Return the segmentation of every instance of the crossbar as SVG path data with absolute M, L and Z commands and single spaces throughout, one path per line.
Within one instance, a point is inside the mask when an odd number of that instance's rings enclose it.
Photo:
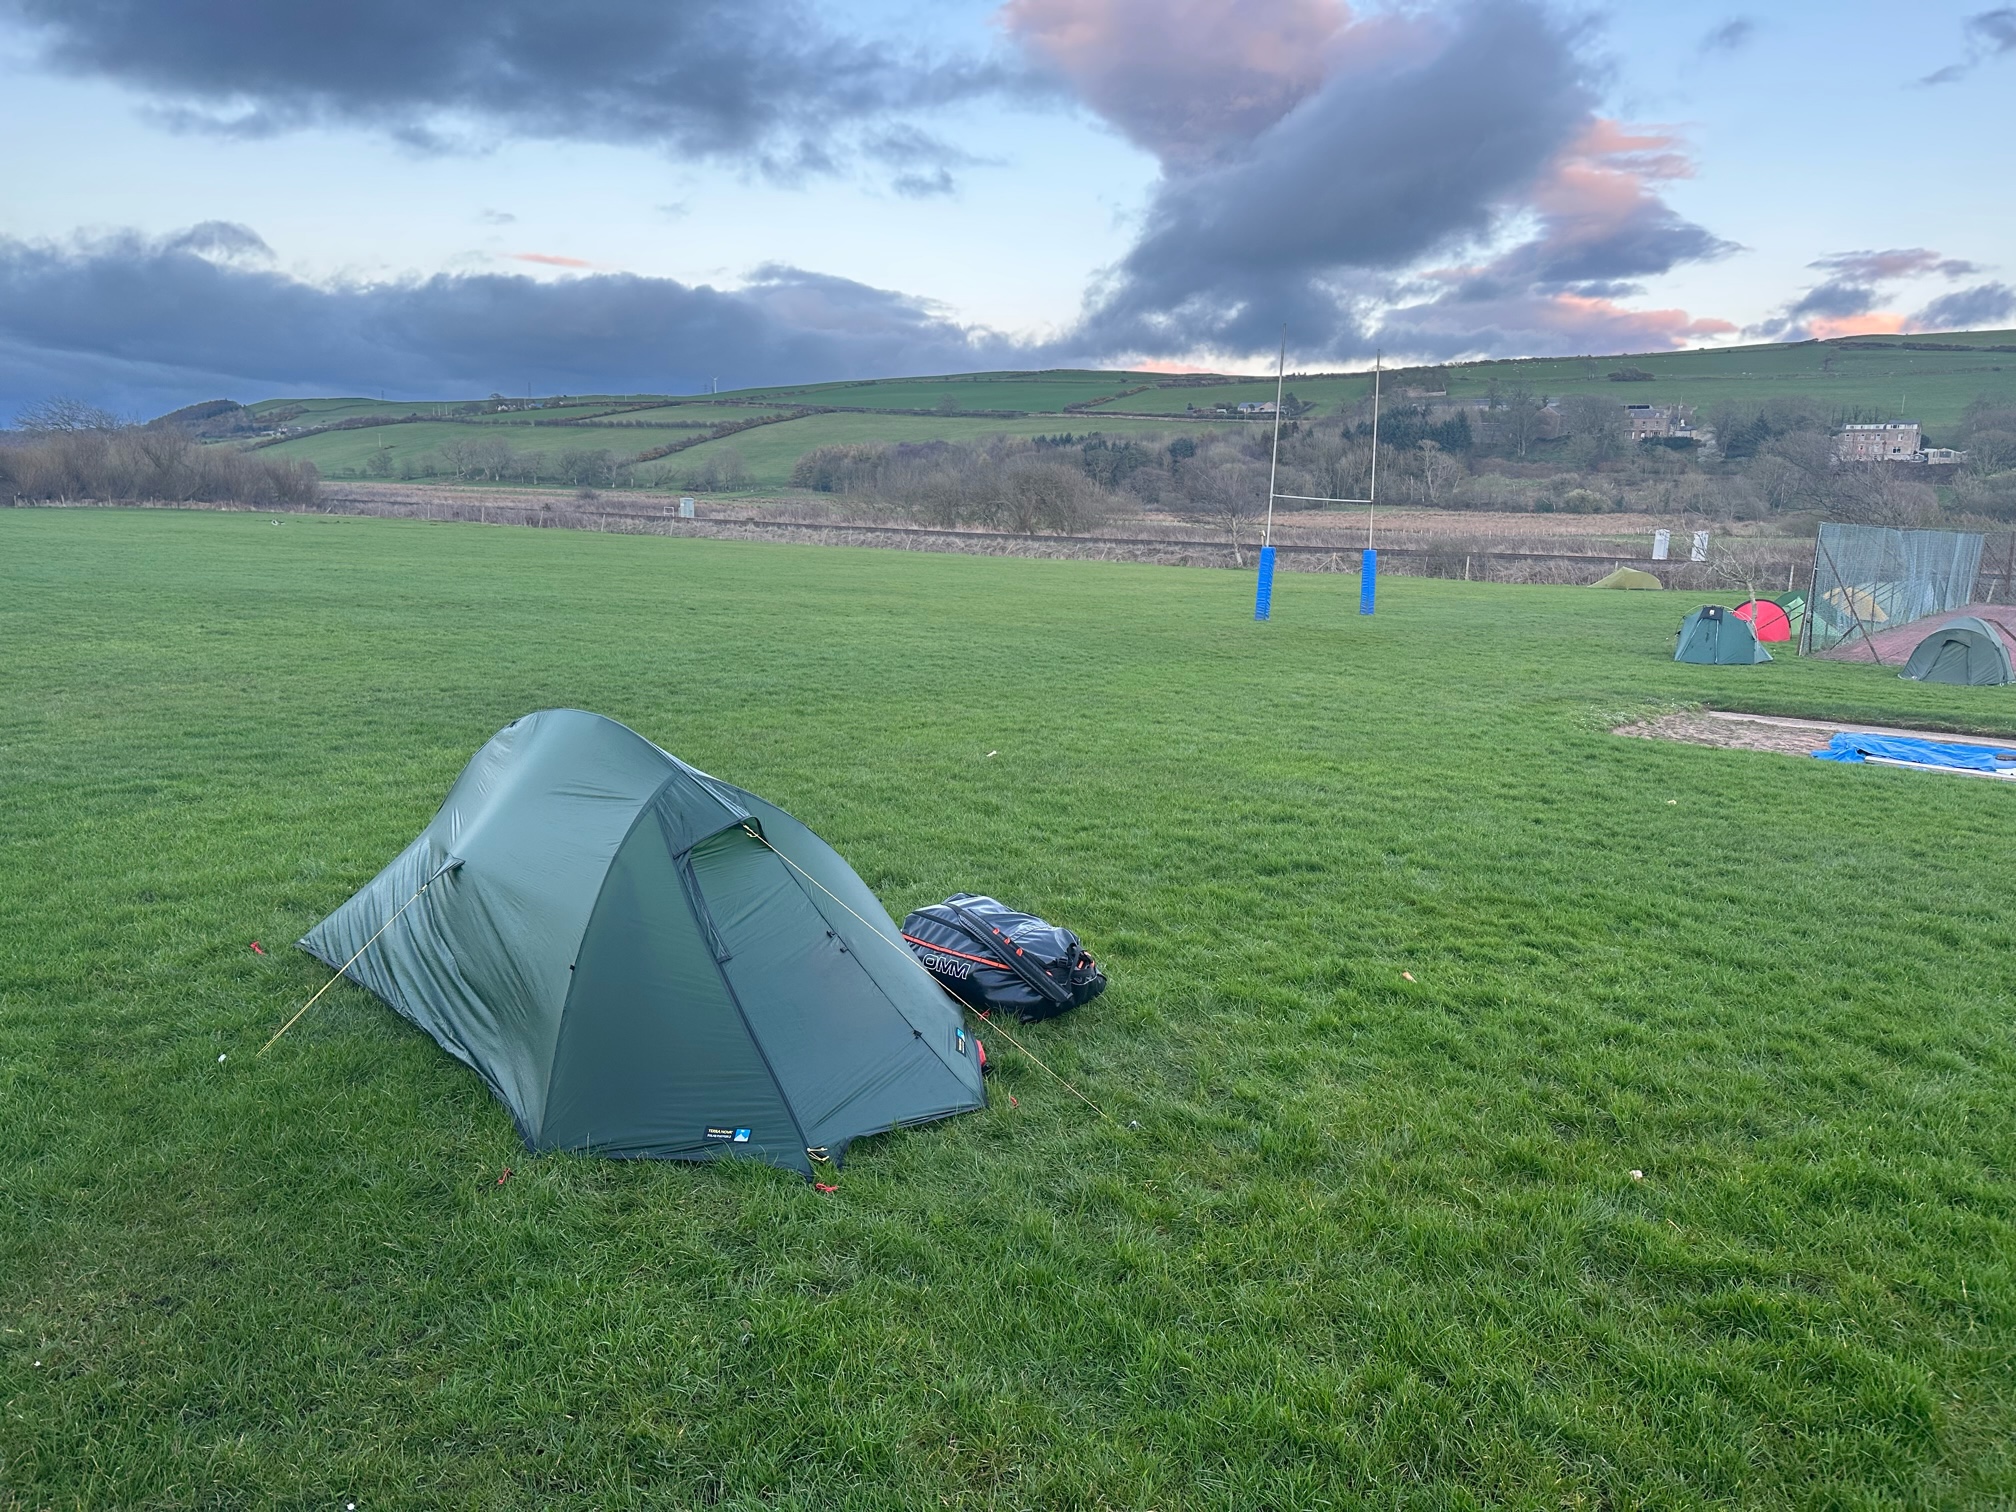
M 1271 496 L 1276 499 L 1300 502 L 1313 502 L 1362 505 L 1370 505 L 1376 501 L 1368 499 L 1351 499 L 1277 494 Z

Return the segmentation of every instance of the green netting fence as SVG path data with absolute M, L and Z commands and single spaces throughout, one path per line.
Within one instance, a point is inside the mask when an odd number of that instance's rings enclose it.
M 1802 652 L 1822 652 L 1864 632 L 1872 634 L 1972 604 L 1982 555 L 1983 537 L 1975 533 L 1831 524 L 1822 524 L 1815 552 L 1813 586 L 1804 625 Z

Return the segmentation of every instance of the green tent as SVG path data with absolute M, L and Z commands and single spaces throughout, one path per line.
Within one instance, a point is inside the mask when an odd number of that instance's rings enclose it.
M 1664 584 L 1653 574 L 1637 569 L 1621 566 L 1589 586 L 1599 589 L 1644 590 L 1663 590 Z
M 1796 643 L 1800 640 L 1803 620 L 1806 608 L 1806 595 L 1801 592 L 1790 592 L 1772 596 L 1772 601 L 1776 602 L 1786 612 L 1792 641 Z
M 1772 661 L 1771 656 L 1757 640 L 1750 624 L 1724 606 L 1712 605 L 1698 609 L 1687 616 L 1679 632 L 1675 661 L 1704 664 L 1751 664 Z
M 691 1160 L 743 1154 L 806 1174 L 841 1155 L 855 1137 L 984 1107 L 979 1065 L 958 1006 L 913 957 L 878 900 L 835 851 L 781 809 L 683 763 L 619 723 L 577 710 L 547 710 L 507 725 L 472 758 L 428 827 L 380 875 L 306 935 L 300 946 L 381 998 L 477 1072 L 509 1111 L 528 1148 Z
M 1993 626 L 1977 617 L 1963 616 L 1930 633 L 1912 652 L 1900 676 L 1914 680 L 1978 686 L 2004 685 L 2016 680 L 2009 653 Z

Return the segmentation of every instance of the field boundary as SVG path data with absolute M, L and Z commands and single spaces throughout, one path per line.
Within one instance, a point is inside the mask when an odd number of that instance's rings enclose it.
M 606 533 L 855 546 L 959 554 L 1134 563 L 1253 571 L 1257 542 L 1198 536 L 1039 535 L 939 527 L 721 516 L 684 519 L 669 514 L 568 505 L 513 504 L 455 499 L 396 500 L 325 492 L 319 503 L 293 506 L 202 501 L 39 501 L 14 505 L 20 508 L 144 508 L 280 514 L 321 514 Z M 1650 560 L 1623 552 L 1486 551 L 1464 546 L 1379 546 L 1381 573 L 1468 581 L 1561 586 L 1583 585 L 1623 564 L 1658 575 L 1669 590 L 1704 591 L 1719 587 L 1706 563 Z M 1276 542 L 1274 548 L 1283 571 L 1357 575 L 1361 564 L 1359 547 Z

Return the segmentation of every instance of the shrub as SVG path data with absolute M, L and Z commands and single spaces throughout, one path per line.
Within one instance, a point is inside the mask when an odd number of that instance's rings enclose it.
M 125 427 L 112 429 L 48 432 L 0 447 L 0 496 L 21 500 L 84 499 L 108 501 L 233 502 L 261 505 L 312 504 L 318 498 L 319 478 L 313 464 L 246 453 L 227 446 L 197 444 L 177 429 Z

